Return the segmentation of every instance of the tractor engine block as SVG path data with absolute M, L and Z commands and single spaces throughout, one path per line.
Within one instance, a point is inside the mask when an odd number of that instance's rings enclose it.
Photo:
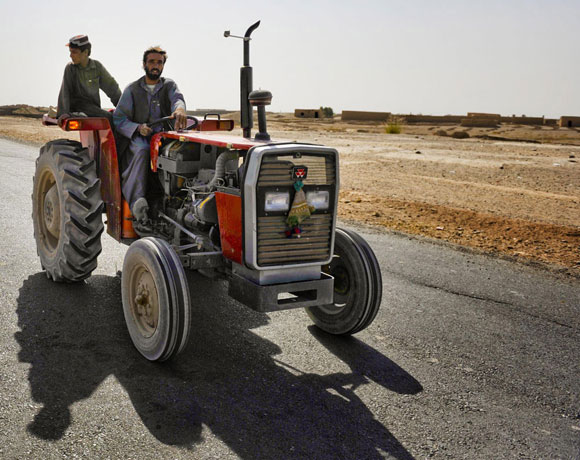
M 180 224 L 184 225 L 188 228 L 206 233 L 218 224 L 216 201 L 214 192 L 221 186 L 239 188 L 238 162 L 240 157 L 240 152 L 207 144 L 171 140 L 160 148 L 158 160 L 158 176 L 164 191 L 166 199 L 166 211 L 177 218 Z

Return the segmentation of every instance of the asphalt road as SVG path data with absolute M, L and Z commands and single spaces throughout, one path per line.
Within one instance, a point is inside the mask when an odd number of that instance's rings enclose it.
M 136 459 L 185 458 L 354 458 L 470 458 L 580 458 L 580 282 L 502 260 L 467 253 L 394 234 L 361 232 L 374 248 L 383 270 L 383 305 L 373 325 L 353 338 L 335 338 L 317 331 L 302 310 L 264 314 L 251 311 L 227 297 L 225 284 L 194 275 L 191 279 L 195 330 L 181 359 L 169 364 L 148 364 L 132 346 L 123 319 L 119 276 L 125 248 L 104 235 L 98 270 L 82 285 L 60 285 L 47 280 L 37 259 L 32 229 L 30 196 L 37 149 L 5 141 L 0 144 L 0 458 L 132 458 Z

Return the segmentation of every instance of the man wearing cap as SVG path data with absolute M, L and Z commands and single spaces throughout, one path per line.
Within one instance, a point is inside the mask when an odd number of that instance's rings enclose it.
M 91 44 L 87 35 L 78 35 L 71 38 L 67 45 L 70 50 L 71 63 L 66 66 L 58 99 L 58 106 L 57 115 L 60 124 L 73 112 L 82 112 L 88 116 L 107 117 L 112 125 L 112 117 L 110 113 L 101 109 L 99 90 L 103 90 L 115 107 L 121 97 L 121 91 L 116 81 L 99 61 L 89 58 L 91 51 Z
M 186 128 L 187 121 L 185 99 L 173 80 L 161 77 L 167 57 L 166 52 L 158 47 L 151 47 L 143 53 L 143 67 L 145 75 L 125 88 L 114 113 L 114 122 L 117 135 L 117 148 L 122 176 L 122 193 L 129 206 L 136 221 L 134 227 L 138 234 L 143 235 L 151 231 L 148 213 L 149 208 L 145 193 L 155 184 L 150 167 L 150 140 L 153 133 L 161 131 L 163 127 L 160 123 L 150 127 L 146 123 L 169 116 L 175 119 L 175 130 Z

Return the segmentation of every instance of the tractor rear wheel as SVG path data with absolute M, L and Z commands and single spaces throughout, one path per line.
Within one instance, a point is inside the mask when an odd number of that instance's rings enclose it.
M 349 335 L 361 331 L 370 325 L 375 318 L 380 307 L 382 296 L 382 279 L 379 265 L 374 253 L 366 241 L 359 235 L 352 231 L 337 228 L 335 235 L 335 243 L 333 259 L 328 266 L 323 267 L 323 271 L 334 277 L 334 300 L 332 304 L 306 308 L 306 312 L 319 328 L 329 333 L 339 335 Z
M 46 270 L 47 276 L 57 282 L 75 282 L 87 278 L 97 266 L 97 258 L 102 249 L 100 238 L 104 228 L 102 220 L 103 204 L 100 193 L 100 181 L 97 176 L 95 161 L 90 159 L 88 150 L 78 142 L 65 139 L 60 139 L 44 144 L 37 159 L 32 192 L 34 234 L 42 267 Z
M 180 353 L 188 342 L 190 327 L 190 299 L 189 288 L 184 269 L 178 256 L 166 241 L 153 237 L 145 237 L 131 244 L 125 256 L 122 274 L 122 298 L 124 314 L 128 330 L 134 345 L 141 354 L 150 361 L 165 361 Z

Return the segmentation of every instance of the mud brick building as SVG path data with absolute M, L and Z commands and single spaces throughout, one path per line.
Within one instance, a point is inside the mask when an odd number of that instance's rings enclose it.
M 561 116 L 559 122 L 559 126 L 562 127 L 566 127 L 570 128 L 575 127 L 580 127 L 580 117 L 578 116 Z
M 295 109 L 294 116 L 298 118 L 325 118 L 324 112 L 320 109 Z

